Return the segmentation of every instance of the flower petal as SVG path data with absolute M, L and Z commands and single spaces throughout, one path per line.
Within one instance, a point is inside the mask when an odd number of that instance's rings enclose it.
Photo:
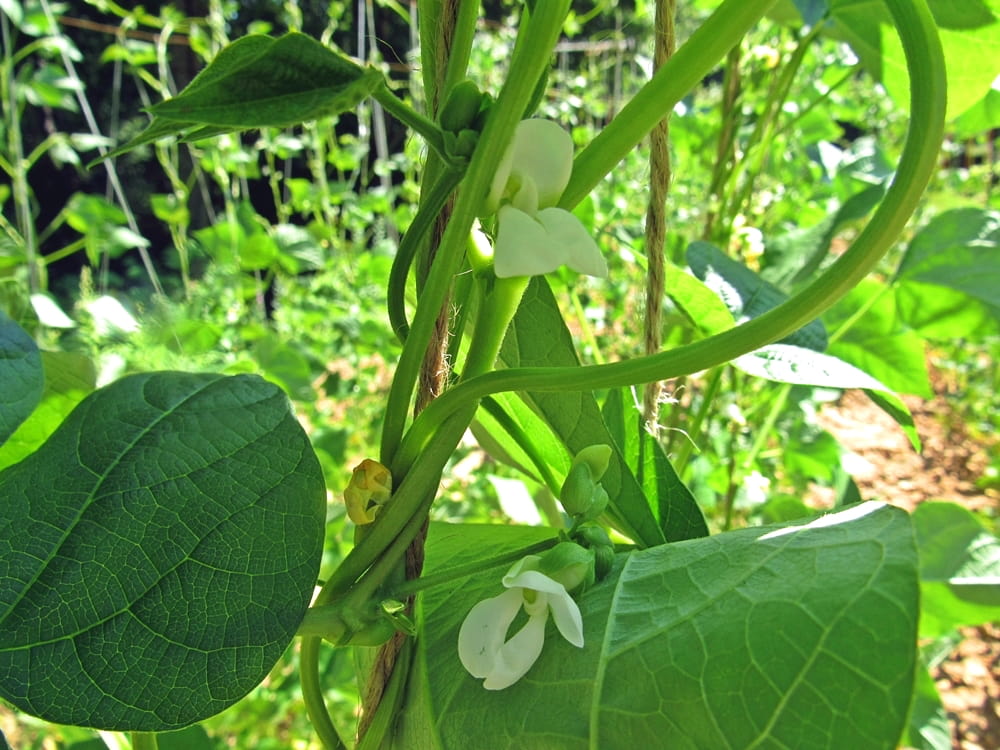
M 582 617 L 578 605 L 565 591 L 561 594 L 549 594 L 548 599 L 548 604 L 552 612 L 553 618 L 559 631 L 565 639 L 575 646 L 580 647 L 584 646 L 584 638 L 582 628 Z
M 489 216 L 497 212 L 501 201 L 507 188 L 507 184 L 511 174 L 514 152 L 510 145 L 505 152 L 497 166 L 491 186 L 480 215 L 484 217 Z
M 497 654 L 493 669 L 484 682 L 484 688 L 491 690 L 499 690 L 508 687 L 518 680 L 527 672 L 537 659 L 541 652 L 544 644 L 544 634 L 547 617 L 547 611 L 531 617 L 522 629 L 503 645 Z
M 555 206 L 569 181 L 573 163 L 573 143 L 571 135 L 558 124 L 549 120 L 535 118 L 521 121 L 517 126 L 512 146 L 512 171 L 530 179 L 537 187 L 538 206 Z
M 502 580 L 503 585 L 508 588 L 520 587 L 550 594 L 561 595 L 567 595 L 565 587 L 550 577 L 536 570 L 527 570 L 511 575 L 510 571 Z
M 599 277 L 607 277 L 608 271 L 606 262 L 594 239 L 576 216 L 565 210 L 557 208 L 547 208 L 537 213 L 537 220 L 545 227 L 550 243 L 560 246 L 562 256 L 566 258 L 565 264 L 579 273 Z
M 567 259 L 561 247 L 553 243 L 544 225 L 527 214 L 509 205 L 500 208 L 498 216 L 498 230 L 494 250 L 494 269 L 498 278 L 541 275 L 554 271 L 565 263 Z
M 487 677 L 493 672 L 500 652 L 506 638 L 507 630 L 520 609 L 523 599 L 522 591 L 518 589 L 511 589 L 495 597 L 478 602 L 469 612 L 462 624 L 458 638 L 458 653 L 463 666 L 475 677 Z

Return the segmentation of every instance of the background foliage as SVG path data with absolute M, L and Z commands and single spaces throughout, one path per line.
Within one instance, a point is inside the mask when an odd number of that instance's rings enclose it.
M 16 418 L 0 417 L 0 469 L 33 453 L 87 394 L 125 374 L 161 369 L 259 375 L 289 395 L 318 455 L 327 487 L 342 488 L 354 463 L 371 453 L 397 345 L 383 313 L 391 255 L 415 211 L 420 143 L 373 104 L 299 126 L 181 142 L 159 141 L 86 170 L 98 147 L 111 147 L 137 134 L 149 120 L 139 110 L 178 92 L 227 42 L 248 32 L 305 31 L 383 69 L 417 103 L 421 103 L 415 34 L 406 6 L 393 2 L 299 4 L 293 1 L 149 3 L 133 10 L 102 0 L 72 4 L 3 0 L 2 123 L 0 203 L 0 342 L 16 363 L 3 398 L 19 408 Z M 996 193 L 997 72 L 982 61 L 1000 58 L 1000 10 L 995 3 L 933 3 L 950 62 L 949 138 L 938 178 L 913 226 L 878 273 L 766 363 L 735 363 L 668 386 L 672 403 L 662 413 L 662 448 L 714 530 L 801 518 L 826 503 L 861 499 L 846 452 L 815 417 L 836 386 L 864 387 L 918 441 L 897 394 L 929 398 L 940 370 L 961 383 L 940 419 L 962 424 L 972 439 L 994 445 L 1000 416 L 996 362 L 1000 346 L 1000 207 Z M 667 250 L 675 289 L 665 307 L 664 341 L 677 345 L 759 314 L 794 292 L 853 236 L 887 187 L 907 123 L 900 52 L 869 22 L 879 2 L 784 2 L 678 107 L 670 123 L 674 176 Z M 610 283 L 561 275 L 554 279 L 578 351 L 591 363 L 637 354 L 645 255 L 643 232 L 648 166 L 637 151 L 576 209 L 609 253 Z M 651 9 L 639 2 L 579 7 L 569 21 L 539 113 L 570 127 L 578 147 L 587 144 L 651 73 Z M 950 581 L 995 575 L 996 506 L 982 514 L 931 504 L 916 514 L 925 606 L 920 625 L 927 656 L 958 627 L 997 618 Z M 470 441 L 452 463 L 435 514 L 440 520 L 521 521 L 555 513 L 543 479 L 486 456 Z M 237 708 L 176 736 L 183 747 L 289 747 L 309 736 L 290 659 L 282 659 Z M 483 89 L 498 90 L 520 11 L 514 3 L 488 3 L 470 65 Z M 88 730 L 47 726 L 21 714 L 14 725 L 19 747 L 114 747 L 115 738 Z M 352 665 L 344 651 L 327 654 L 324 674 L 347 724 L 356 702 Z M 331 570 L 348 548 L 349 528 L 339 502 L 329 502 L 323 571 Z M 929 728 L 944 715 L 929 682 L 927 717 L 915 710 L 910 742 L 919 747 L 948 747 Z M 633 394 L 613 392 L 581 407 L 594 418 L 624 410 Z M 1000 454 L 994 449 L 975 481 L 995 500 L 1000 483 Z M 718 3 L 682 2 L 678 19 L 682 38 Z M 847 382 L 816 354 L 823 351 L 875 380 Z M 981 538 L 980 557 L 948 557 L 948 529 L 962 551 Z M 43 391 L 16 377 L 45 365 Z M 688 267 L 715 295 L 689 286 Z

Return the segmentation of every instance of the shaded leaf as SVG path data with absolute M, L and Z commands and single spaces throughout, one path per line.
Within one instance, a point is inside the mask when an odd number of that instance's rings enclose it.
M 0 446 L 5 443 L 23 421 L 29 417 L 41 398 L 44 384 L 41 356 L 33 339 L 2 310 L 0 310 L 0 380 L 4 384 L 0 394 Z
M 920 631 L 922 637 L 937 637 L 958 626 L 977 625 L 1000 619 L 1000 541 L 986 530 L 973 514 L 955 503 L 927 502 L 918 506 L 914 513 L 914 524 L 919 552 L 922 600 Z
M 971 208 L 963 208 L 947 211 L 935 217 L 913 238 L 899 266 L 895 280 L 898 286 L 912 281 L 935 285 L 960 292 L 985 305 L 996 318 L 1000 320 L 1000 212 Z
M 120 730 L 162 731 L 186 726 L 231 706 L 264 678 L 295 634 L 311 595 L 322 549 L 326 498 L 319 464 L 280 390 L 257 377 L 154 373 L 127 377 L 88 396 L 38 451 L 0 474 L 0 580 L 0 695 L 21 709 L 54 722 Z
M 786 294 L 742 264 L 728 257 L 718 248 L 708 242 L 698 241 L 690 244 L 687 251 L 687 261 L 695 275 L 717 294 L 727 306 L 738 323 L 762 315 L 789 299 Z M 827 347 L 827 333 L 821 321 L 814 320 L 783 339 L 781 343 L 822 351 Z

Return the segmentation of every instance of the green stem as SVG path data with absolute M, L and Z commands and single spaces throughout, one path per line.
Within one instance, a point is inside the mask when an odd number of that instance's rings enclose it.
M 409 331 L 409 324 L 406 319 L 405 310 L 405 291 L 407 277 L 417 250 L 428 234 L 451 193 L 462 179 L 462 172 L 455 170 L 446 170 L 429 192 L 401 241 L 392 265 L 387 286 L 387 300 L 389 320 L 393 330 L 401 342 L 405 342 Z
M 383 108 L 399 121 L 421 135 L 430 148 L 445 162 L 450 164 L 454 162 L 454 157 L 449 156 L 446 151 L 443 132 L 438 125 L 409 106 L 392 92 L 386 84 L 382 83 L 372 92 L 372 97 L 381 104 Z
M 401 353 L 387 402 L 380 449 L 381 463 L 390 466 L 397 450 L 407 418 L 408 406 L 426 348 L 453 277 L 459 270 L 472 224 L 488 191 L 496 166 L 500 161 L 541 73 L 547 65 L 569 8 L 569 0 L 549 0 L 538 5 L 535 14 L 520 34 L 513 53 L 508 77 L 493 107 L 470 162 L 450 220 L 443 234 L 414 315 L 409 335 Z
M 770 407 L 764 421 L 759 427 L 753 443 L 742 464 L 741 474 L 751 467 L 762 450 L 786 403 L 792 388 L 792 384 L 784 383 L 779 388 L 775 396 L 770 399 Z
M 443 394 L 423 411 L 410 430 L 413 444 L 406 446 L 407 455 L 418 455 L 422 443 L 448 415 L 495 392 L 524 391 L 596 390 L 669 379 L 717 366 L 786 336 L 822 314 L 867 275 L 899 235 L 916 206 L 937 165 L 938 154 L 943 135 L 946 89 L 944 62 L 936 27 L 924 0 L 887 0 L 899 31 L 908 66 L 911 88 L 911 117 L 909 130 L 895 179 L 872 218 L 849 249 L 816 280 L 780 306 L 744 324 L 708 338 L 669 351 L 617 363 L 579 367 L 515 368 L 488 373 L 463 382 Z
M 513 277 L 494 280 L 492 289 L 479 300 L 476 322 L 462 372 L 462 380 L 492 371 L 509 324 L 515 313 L 531 277 Z M 417 419 L 390 465 L 393 476 L 405 475 L 418 456 L 418 452 L 411 452 L 407 448 L 418 448 L 435 433 L 441 423 L 422 421 Z M 470 423 L 478 404 L 478 399 L 470 404 L 471 409 L 467 417 Z M 415 440 L 412 433 L 419 425 L 420 432 Z
M 343 596 L 398 538 L 407 545 L 421 525 L 427 509 L 426 504 L 434 494 L 427 489 L 436 486 L 445 465 L 463 435 L 472 413 L 460 412 L 443 424 L 421 460 L 405 478 L 362 542 L 355 546 L 323 585 L 314 602 L 317 607 L 329 604 Z M 311 721 L 325 748 L 343 748 L 342 743 L 325 707 L 319 673 L 319 650 L 323 641 L 319 635 L 308 635 L 301 639 L 301 674 L 303 698 Z
M 647 134 L 718 62 L 771 7 L 776 0 L 726 0 L 723 4 L 714 12 L 653 76 L 618 114 L 575 159 L 573 173 L 559 203 L 560 207 L 571 209 L 585 196 L 635 148 Z
M 310 721 L 325 750 L 346 750 L 346 746 L 341 739 L 326 709 L 318 668 L 319 652 L 323 639 L 317 635 L 301 638 L 300 650 L 301 670 L 301 689 L 306 710 Z
M 527 555 L 540 553 L 551 548 L 560 542 L 559 536 L 539 542 L 520 549 L 487 559 L 449 568 L 441 572 L 406 581 L 393 588 L 389 596 L 399 599 L 403 599 L 420 591 L 439 585 L 456 583 L 461 579 L 480 572 L 490 570 L 521 559 Z
M 148 732 L 131 732 L 130 737 L 132 750 L 157 750 L 158 746 L 157 734 Z
M 46 265 L 59 261 L 77 252 L 86 246 L 86 238 L 81 238 L 60 249 L 47 254 L 43 257 L 42 262 Z
M 494 279 L 492 290 L 482 296 L 478 306 L 477 316 L 469 348 L 462 370 L 462 380 L 493 370 L 501 346 L 509 325 L 515 313 L 531 277 L 515 277 L 511 278 Z

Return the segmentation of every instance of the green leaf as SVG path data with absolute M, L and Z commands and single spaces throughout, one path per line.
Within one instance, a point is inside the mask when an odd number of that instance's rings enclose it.
M 915 450 L 920 450 L 920 442 L 911 414 L 902 400 L 877 379 L 857 368 L 833 356 L 808 349 L 784 344 L 772 344 L 737 358 L 730 363 L 736 368 L 751 375 L 776 382 L 839 389 L 864 389 L 872 400 L 898 423 L 909 439 Z
M 676 473 L 660 442 L 645 429 L 643 416 L 638 407 L 627 409 L 634 401 L 622 389 L 610 391 L 602 411 L 604 420 L 629 468 L 640 484 L 656 519 L 668 542 L 708 536 L 708 526 L 694 497 Z
M 822 317 L 829 329 L 837 330 L 843 325 L 850 325 L 830 347 L 828 352 L 874 377 L 895 392 L 917 395 L 923 398 L 931 398 L 933 394 L 926 364 L 925 341 L 917 332 L 906 327 L 901 321 L 892 287 L 876 279 L 864 279 Z M 858 310 L 864 310 L 864 316 L 856 318 Z
M 964 112 L 955 121 L 956 138 L 962 140 L 975 137 L 1000 125 L 1000 81 L 995 81 L 991 88 L 981 100 Z
M 676 266 L 668 263 L 666 269 L 666 291 L 671 300 L 684 315 L 693 327 L 705 336 L 710 336 L 733 327 L 735 323 L 732 314 L 716 293 L 702 281 Z
M 571 464 L 571 458 L 566 449 L 552 433 L 543 419 L 515 394 L 499 393 L 490 397 L 493 403 L 478 411 L 471 429 L 481 446 L 496 460 L 501 461 L 543 484 L 544 478 L 532 459 L 497 420 L 492 411 L 497 410 L 509 420 L 531 441 L 533 450 L 555 476 L 564 478 Z
M 1000 68 L 1000 23 L 992 10 L 979 0 L 941 0 L 929 3 L 940 27 L 939 32 L 946 63 L 948 90 L 947 119 L 953 119 L 982 99 L 989 90 Z M 832 0 L 831 5 L 834 35 L 848 42 L 871 75 L 883 83 L 896 104 L 905 109 L 909 108 L 909 85 L 904 53 L 895 30 L 889 23 L 889 18 L 882 0 Z
M 1000 212 L 973 208 L 960 208 L 944 212 L 930 221 L 911 241 L 897 271 L 895 283 L 900 286 L 913 282 L 933 285 L 960 292 L 985 306 L 1000 321 Z M 933 299 L 926 299 L 927 304 L 934 304 Z
M 914 524 L 920 558 L 922 604 L 920 627 L 921 637 L 937 637 L 958 626 L 977 625 L 1000 619 L 1000 541 L 986 530 L 973 514 L 955 503 L 927 502 L 918 506 L 914 513 Z
M 907 513 L 880 503 L 867 503 L 805 524 L 747 529 L 618 555 L 610 576 L 577 598 L 583 618 L 585 644 L 581 650 L 562 640 L 550 621 L 540 658 L 520 681 L 503 691 L 488 691 L 460 665 L 455 644 L 460 624 L 474 603 L 500 593 L 503 567 L 428 589 L 417 600 L 425 635 L 418 641 L 396 747 L 465 748 L 474 736 L 477 749 L 510 748 L 633 750 L 637 748 L 892 748 L 903 731 L 910 700 L 915 662 L 918 595 L 915 549 Z M 427 548 L 427 572 L 444 571 L 454 556 L 482 558 L 538 539 L 517 528 L 460 527 L 443 540 L 432 527 Z
M 695 275 L 718 295 L 739 322 L 762 315 L 787 300 L 787 295 L 775 286 L 759 277 L 754 271 L 727 256 L 718 248 L 707 242 L 697 241 L 690 244 L 687 250 L 687 261 Z M 827 333 L 821 321 L 815 320 L 783 339 L 782 343 L 822 351 L 827 347 Z
M 41 356 L 33 339 L 2 310 L 0 310 L 0 374 L 4 389 L 0 393 L 0 447 L 8 440 L 22 422 L 29 417 L 41 398 L 44 384 Z
M 44 386 L 39 403 L 31 414 L 0 448 L 0 469 L 18 462 L 39 448 L 83 398 L 95 388 L 96 374 L 93 362 L 84 355 L 64 352 L 41 352 L 41 359 L 44 371 Z
M 917 670 L 911 710 L 902 746 L 919 750 L 952 750 L 952 745 L 948 720 L 933 678 L 925 667 L 921 666 Z
M 167 373 L 132 375 L 88 396 L 39 450 L 0 475 L 0 580 L 0 695 L 21 709 L 53 722 L 120 730 L 161 731 L 185 727 L 232 705 L 263 679 L 293 637 L 312 593 L 322 549 L 326 497 L 319 465 L 281 390 L 257 377 Z
M 184 134 L 186 140 L 196 140 L 228 132 L 273 126 L 281 128 L 351 110 L 385 81 L 380 71 L 359 66 L 310 37 L 294 31 L 275 39 L 264 35 L 249 35 L 229 44 L 178 96 L 150 107 L 154 119 L 147 130 L 107 156 L 115 156 L 143 144 L 168 136 Z
M 542 277 L 534 277 L 530 283 L 505 338 L 499 357 L 507 367 L 570 366 L 579 364 L 569 332 L 550 288 Z M 588 446 L 601 443 L 614 446 L 614 441 L 602 418 L 600 409 L 592 394 L 584 392 L 521 393 L 525 401 L 541 415 L 572 455 Z M 643 546 L 653 546 L 666 541 L 648 505 L 641 487 L 617 449 L 601 482 L 610 497 L 608 513 L 624 533 Z

